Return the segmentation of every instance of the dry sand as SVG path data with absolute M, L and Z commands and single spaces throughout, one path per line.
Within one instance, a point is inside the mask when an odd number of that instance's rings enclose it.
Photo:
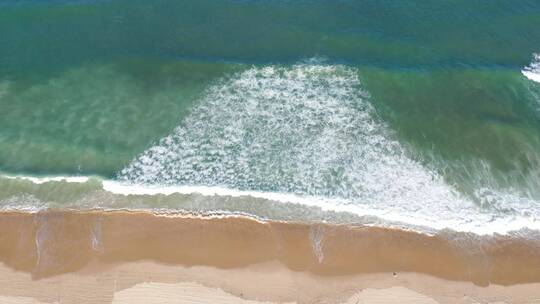
M 492 285 L 485 287 L 477 286 L 469 282 L 455 282 L 416 273 L 403 273 L 396 276 L 389 274 L 369 274 L 333 277 L 319 276 L 303 272 L 293 272 L 277 262 L 271 262 L 233 269 L 221 269 L 205 266 L 185 267 L 159 264 L 151 262 L 124 263 L 98 271 L 95 264 L 79 271 L 35 280 L 27 273 L 15 271 L 6 267 L 0 267 L 0 303 L 115 303 L 119 304 L 186 303 L 246 304 L 267 303 L 404 303 L 540 303 L 540 283 L 533 283 L 508 286 Z

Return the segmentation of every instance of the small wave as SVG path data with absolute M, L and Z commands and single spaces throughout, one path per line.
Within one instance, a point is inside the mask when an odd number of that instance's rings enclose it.
M 528 66 L 522 69 L 522 74 L 529 79 L 533 81 L 538 82 L 540 83 L 540 54 L 533 54 L 533 59 L 532 63 Z
M 63 181 L 71 183 L 84 183 L 88 181 L 91 177 L 83 176 L 44 176 L 42 177 L 32 176 L 10 175 L 1 175 L 1 177 L 11 179 L 21 179 L 30 181 L 35 184 L 41 184 L 56 181 L 56 182 Z
M 346 212 L 361 216 L 374 216 L 384 221 L 379 224 L 382 226 L 397 227 L 389 223 L 395 223 L 406 224 L 398 227 L 402 228 L 409 227 L 416 227 L 416 231 L 425 232 L 435 230 L 449 229 L 459 232 L 470 232 L 481 235 L 487 235 L 495 233 L 504 234 L 526 228 L 540 231 L 540 222 L 533 218 L 516 216 L 512 217 L 495 217 L 483 213 L 472 214 L 467 211 L 463 214 L 459 214 L 460 210 L 456 211 L 454 218 L 441 218 L 434 209 L 431 218 L 419 216 L 400 210 L 382 209 L 377 206 L 347 204 L 344 200 L 319 197 L 313 196 L 309 197 L 286 193 L 246 191 L 220 187 L 198 186 L 166 186 L 136 185 L 115 181 L 103 181 L 103 188 L 111 193 L 126 195 L 170 195 L 175 193 L 188 195 L 193 194 L 200 194 L 204 196 L 214 196 L 240 198 L 245 197 L 258 198 L 281 203 L 291 203 L 320 208 L 326 212 Z
M 347 223 L 395 228 L 415 231 L 430 234 L 437 231 L 448 229 L 458 232 L 470 232 L 479 235 L 508 234 L 525 229 L 540 230 L 540 221 L 527 216 L 495 217 L 488 214 L 478 213 L 473 214 L 466 210 L 465 213 L 457 211 L 452 218 L 443 218 L 434 210 L 431 217 L 424 217 L 394 209 L 384 210 L 375 206 L 347 204 L 340 200 L 313 196 L 309 197 L 285 193 L 279 193 L 252 191 L 244 191 L 220 187 L 198 186 L 174 186 L 138 185 L 115 180 L 101 180 L 101 189 L 110 194 L 131 198 L 127 205 L 118 206 L 114 203 L 119 199 L 110 195 L 105 197 L 97 192 L 93 192 L 86 199 L 99 202 L 97 205 L 85 205 L 86 208 L 99 208 L 107 210 L 149 210 L 161 213 L 176 213 L 180 211 L 188 211 L 181 208 L 169 207 L 164 208 L 153 205 L 153 200 L 149 199 L 147 203 L 140 204 L 145 198 L 157 196 L 175 196 L 182 195 L 195 200 L 196 204 L 205 202 L 190 195 L 201 195 L 208 198 L 217 199 L 217 205 L 212 205 L 209 210 L 197 209 L 192 211 L 197 211 L 206 216 L 236 216 L 240 215 L 260 219 L 280 220 L 292 217 L 279 213 L 293 211 L 289 206 L 278 212 L 278 206 L 289 204 L 299 205 L 300 210 L 295 211 L 299 216 L 299 221 L 313 208 L 320 210 L 324 213 L 317 216 L 318 221 L 324 221 L 337 212 L 350 214 L 355 216 L 353 222 L 347 220 Z M 1 209 L 6 211 L 13 210 L 36 212 L 49 208 L 48 204 L 38 199 L 31 194 L 24 193 L 17 197 L 6 200 L 0 200 Z M 43 185 L 47 183 L 64 183 L 81 184 L 97 178 L 77 176 L 76 177 L 62 176 L 43 177 L 25 176 L 0 175 L 0 179 L 5 178 L 12 180 L 18 179 L 32 182 L 37 185 Z M 262 200 L 262 204 L 258 204 L 259 208 L 265 208 L 270 216 L 259 218 L 260 211 L 236 206 L 231 209 L 229 205 L 244 200 Z

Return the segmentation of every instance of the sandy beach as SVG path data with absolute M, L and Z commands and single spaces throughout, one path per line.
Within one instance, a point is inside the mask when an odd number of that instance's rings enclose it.
M 27 273 L 13 271 L 4 267 L 0 268 L 2 303 L 208 303 L 237 304 L 272 303 L 428 303 L 538 303 L 540 283 L 532 283 L 509 286 L 491 285 L 487 287 L 480 287 L 468 282 L 456 282 L 416 273 L 402 273 L 397 276 L 385 273 L 330 277 L 313 275 L 305 272 L 293 272 L 277 262 L 257 264 L 247 267 L 228 269 L 221 269 L 205 266 L 188 267 L 158 264 L 154 262 L 144 261 L 125 263 L 105 269 L 93 265 L 80 271 L 33 281 Z
M 460 0 L 310 1 L 272 0 L 0 0 L 0 304 L 415 304 L 540 304 L 540 0 Z
M 530 238 L 497 235 L 480 237 L 471 234 L 441 233 L 432 235 L 400 230 L 359 226 L 266 222 L 240 217 L 205 218 L 186 215 L 168 216 L 142 212 L 106 211 L 49 211 L 35 213 L 5 212 L 0 215 L 0 257 L 2 261 L 0 291 L 2 303 L 327 303 L 534 303 L 540 299 L 540 244 Z

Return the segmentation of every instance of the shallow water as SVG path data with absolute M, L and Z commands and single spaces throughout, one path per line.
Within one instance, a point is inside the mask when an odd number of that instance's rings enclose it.
M 39 176 L 99 176 L 99 180 L 127 185 L 130 192 L 140 188 L 189 187 L 184 192 L 204 192 L 206 188 L 225 197 L 229 190 L 268 200 L 256 206 L 237 208 L 235 199 L 224 198 L 216 205 L 199 207 L 200 211 L 225 210 L 273 218 L 268 214 L 294 212 L 270 202 L 278 195 L 301 204 L 349 213 L 348 217 L 375 217 L 384 221 L 438 228 L 462 226 L 462 230 L 505 231 L 526 227 L 535 229 L 540 219 L 540 93 L 538 53 L 540 49 L 540 4 L 536 1 L 449 1 L 196 1 L 7 1 L 0 1 L 0 171 L 10 175 Z M 38 186 L 20 186 L 1 180 L 3 207 L 47 207 L 67 203 L 81 186 L 76 184 L 34 192 Z M 144 197 L 142 201 L 123 204 L 121 208 L 196 209 L 172 202 L 160 205 L 159 199 Z M 87 200 L 73 199 L 68 206 L 114 208 L 116 203 L 93 197 Z

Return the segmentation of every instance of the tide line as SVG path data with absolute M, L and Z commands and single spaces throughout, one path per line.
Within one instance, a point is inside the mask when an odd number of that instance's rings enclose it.
M 228 197 L 246 197 L 257 198 L 280 203 L 293 203 L 318 208 L 326 212 L 347 212 L 361 217 L 366 216 L 375 217 L 383 221 L 372 226 L 378 226 L 416 231 L 429 234 L 434 231 L 449 230 L 458 232 L 473 233 L 479 235 L 490 235 L 497 234 L 506 235 L 524 229 L 540 231 L 540 221 L 530 217 L 501 217 L 495 218 L 489 215 L 479 213 L 467 218 L 460 216 L 459 210 L 456 210 L 456 218 L 451 219 L 443 218 L 437 218 L 437 210 L 433 210 L 433 216 L 429 218 L 418 216 L 397 210 L 386 210 L 378 209 L 374 206 L 365 205 L 343 200 L 295 195 L 296 194 L 248 191 L 220 187 L 200 186 L 158 186 L 134 184 L 111 180 L 100 180 L 104 191 L 119 195 L 164 195 L 181 194 L 185 195 L 196 194 L 209 197 L 213 196 Z M 48 182 L 84 183 L 95 177 L 89 176 L 55 176 L 43 177 L 8 175 L 0 175 L 3 178 L 28 180 L 36 184 L 42 184 Z M 396 225 L 391 223 L 400 223 L 404 225 Z M 388 226 L 385 222 L 389 222 Z

